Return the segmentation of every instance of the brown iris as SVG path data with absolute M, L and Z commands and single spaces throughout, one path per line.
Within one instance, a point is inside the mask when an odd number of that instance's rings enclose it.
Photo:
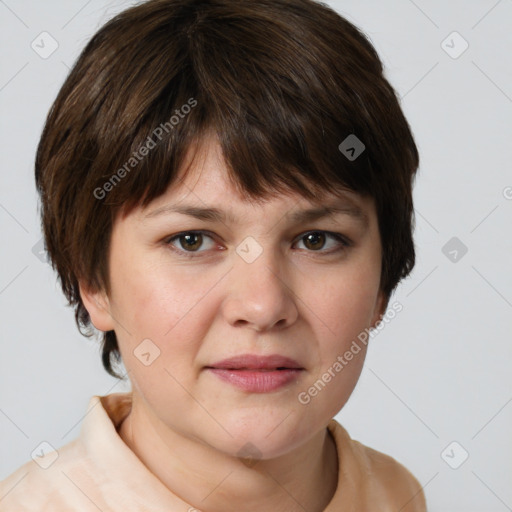
M 189 234 L 185 234 L 180 237 L 182 247 L 188 250 L 195 251 L 201 247 L 203 240 L 202 234 L 198 233 L 191 233 Z
M 311 233 L 303 237 L 303 239 L 305 246 L 312 250 L 317 250 L 322 248 L 325 244 L 325 234 L 317 232 Z

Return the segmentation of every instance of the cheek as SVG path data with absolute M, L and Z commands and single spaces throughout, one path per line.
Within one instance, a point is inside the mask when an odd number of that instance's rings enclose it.
M 318 315 L 322 318 L 326 326 L 324 330 L 325 336 L 318 336 L 321 356 L 320 370 L 316 378 L 317 388 L 323 389 L 324 383 L 328 390 L 315 406 L 328 408 L 324 413 L 335 415 L 349 398 L 360 376 L 367 351 L 366 338 L 361 342 L 361 334 L 367 335 L 366 331 L 370 326 L 374 315 L 379 293 L 380 269 L 379 251 L 367 253 L 368 257 L 361 260 L 356 264 L 339 269 L 339 272 L 332 274 L 328 285 L 323 289 L 324 293 L 317 292 L 316 301 L 320 306 Z
M 115 307 L 114 314 L 126 328 L 116 330 L 122 359 L 135 389 L 150 403 L 163 410 L 176 410 L 187 397 L 182 386 L 188 389 L 192 387 L 196 375 L 193 370 L 198 352 L 213 318 L 214 308 L 208 291 L 214 284 L 208 279 L 194 279 L 189 275 L 175 270 L 171 271 L 162 265 L 124 267 L 120 265 L 113 274 L 117 282 L 117 286 L 112 286 Z
M 176 296 L 175 290 L 170 279 L 141 262 L 132 264 L 126 260 L 120 260 L 118 265 L 115 265 L 111 273 L 112 277 L 111 311 L 119 322 L 123 322 L 129 332 L 137 338 L 141 337 L 161 337 L 174 323 L 174 314 L 179 315 L 180 302 Z
M 209 292 L 218 280 L 204 275 L 201 279 L 182 268 L 170 269 L 163 256 L 153 261 L 146 260 L 142 257 L 127 259 L 118 259 L 118 265 L 114 265 L 111 273 L 112 289 L 111 311 L 120 325 L 124 326 L 118 330 L 119 344 L 129 356 L 143 340 L 150 339 L 160 350 L 160 361 L 172 370 L 180 360 L 192 358 L 199 347 L 198 345 L 214 315 L 214 309 Z
M 323 281 L 325 285 L 312 288 L 313 292 L 309 294 L 309 298 L 306 302 L 313 316 L 317 318 L 315 322 L 325 335 L 318 338 L 328 340 L 324 347 L 327 352 L 343 350 L 345 345 L 350 346 L 352 340 L 357 338 L 358 334 L 370 326 L 375 312 L 379 290 L 380 270 L 376 271 L 373 266 L 361 265 L 362 266 L 343 269 L 331 274 Z

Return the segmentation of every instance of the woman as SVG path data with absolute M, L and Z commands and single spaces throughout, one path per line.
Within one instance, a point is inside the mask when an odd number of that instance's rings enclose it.
M 79 438 L 55 452 L 45 448 L 0 485 L 1 510 L 223 511 L 236 510 L 336 511 L 425 511 L 425 500 L 419 482 L 394 459 L 352 440 L 333 418 L 348 400 L 362 369 L 370 329 L 380 324 L 394 288 L 414 267 L 412 184 L 419 160 L 415 142 L 375 50 L 361 32 L 329 8 L 311 0 L 152 0 L 122 12 L 97 32 L 78 59 L 50 111 L 37 153 L 36 177 L 47 249 L 81 329 L 103 332 L 103 364 L 115 376 L 123 363 L 133 391 L 92 398 Z

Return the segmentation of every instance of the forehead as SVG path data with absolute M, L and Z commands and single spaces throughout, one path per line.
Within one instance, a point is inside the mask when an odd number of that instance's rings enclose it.
M 145 218 L 154 216 L 167 210 L 190 207 L 194 207 L 198 210 L 209 208 L 221 211 L 229 216 L 229 212 L 260 210 L 282 214 L 286 211 L 316 207 L 317 209 L 329 207 L 343 209 L 355 217 L 365 218 L 373 213 L 374 207 L 373 200 L 348 189 L 326 190 L 316 191 L 314 200 L 306 198 L 298 192 L 293 190 L 279 191 L 269 189 L 265 197 L 251 197 L 242 191 L 229 172 L 223 156 L 221 147 L 215 136 L 209 136 L 189 148 L 178 176 L 165 193 L 151 201 L 144 209 L 139 209 L 139 215 Z

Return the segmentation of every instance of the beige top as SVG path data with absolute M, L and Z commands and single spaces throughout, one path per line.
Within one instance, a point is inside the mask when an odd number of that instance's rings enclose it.
M 60 449 L 56 452 L 48 452 L 43 445 L 34 455 L 37 460 L 25 464 L 0 484 L 0 512 L 48 511 L 113 512 L 188 512 L 196 510 L 171 494 L 156 476 L 149 471 L 118 435 L 117 429 L 130 410 L 132 397 L 127 393 L 119 393 L 100 397 L 96 396 L 92 398 L 78 438 Z M 392 458 L 351 439 L 345 429 L 333 419 L 328 426 L 336 443 L 339 465 L 337 490 L 324 512 L 426 512 L 424 495 L 420 485 L 407 469 Z

